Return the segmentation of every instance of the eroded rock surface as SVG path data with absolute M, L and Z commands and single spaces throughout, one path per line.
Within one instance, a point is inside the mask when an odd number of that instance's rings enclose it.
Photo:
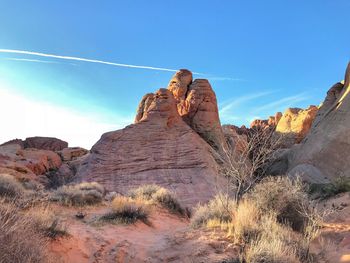
M 92 148 L 89 156 L 79 169 L 78 176 L 79 180 L 96 181 L 104 185 L 109 190 L 125 193 L 130 189 L 141 185 L 154 183 L 175 191 L 183 204 L 191 206 L 199 202 L 205 202 L 215 194 L 215 188 L 218 179 L 215 162 L 211 154 L 212 148 L 188 125 L 184 121 L 178 111 L 177 100 L 169 89 L 160 89 L 152 96 L 148 96 L 147 103 L 140 104 L 143 109 L 137 122 L 121 130 L 105 133 L 101 138 Z
M 339 82 L 328 91 L 327 96 L 318 113 L 310 131 L 302 143 L 297 147 L 293 151 L 290 167 L 290 171 L 295 170 L 297 166 L 300 171 L 301 165 L 307 165 L 308 169 L 305 171 L 311 179 L 314 174 L 318 174 L 317 178 L 326 179 L 333 179 L 342 176 L 350 176 L 350 159 L 349 155 L 350 147 L 350 85 L 350 63 L 346 71 L 344 85 Z

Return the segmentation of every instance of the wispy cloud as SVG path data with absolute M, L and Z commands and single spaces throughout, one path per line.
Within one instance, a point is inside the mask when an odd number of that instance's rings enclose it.
M 242 104 L 247 102 L 261 97 L 266 96 L 276 91 L 266 91 L 264 92 L 263 92 L 252 94 L 247 95 L 236 98 L 235 98 L 232 100 L 223 104 L 219 111 L 220 115 L 222 115 L 226 114 Z
M 33 62 L 41 63 L 52 64 L 59 64 L 59 62 L 54 61 L 42 60 L 36 59 L 32 59 L 16 58 L 3 58 L 4 60 L 17 61 Z
M 247 80 L 239 78 L 225 77 L 208 77 L 209 80 L 214 81 L 245 81 Z
M 85 62 L 102 64 L 119 67 L 135 68 L 142 69 L 154 70 L 159 71 L 175 72 L 178 70 L 169 68 L 157 67 L 149 66 L 137 65 L 118 63 L 100 60 L 94 59 L 84 58 L 71 56 L 67 56 L 37 52 L 21 50 L 7 49 L 0 49 L 0 53 L 14 54 L 27 55 L 42 57 L 60 59 L 64 60 L 77 61 Z M 193 72 L 193 74 L 201 75 L 205 75 L 203 73 L 195 72 Z
M 306 92 L 305 92 L 292 96 L 286 97 L 270 103 L 266 104 L 262 106 L 258 107 L 255 108 L 255 112 L 259 112 L 269 110 L 274 109 L 274 110 L 282 106 L 285 108 L 287 108 L 294 105 L 298 102 L 304 101 L 308 99 L 309 99 Z

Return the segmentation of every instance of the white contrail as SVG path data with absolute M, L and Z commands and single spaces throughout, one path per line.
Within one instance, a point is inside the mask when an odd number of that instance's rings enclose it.
M 118 63 L 111 62 L 99 60 L 83 58 L 70 56 L 66 56 L 36 52 L 21 50 L 4 49 L 0 49 L 0 53 L 7 53 L 20 54 L 36 56 L 43 57 L 47 57 L 59 59 L 70 60 L 87 62 L 103 64 L 120 67 L 136 68 L 143 69 L 155 70 L 162 71 L 175 72 L 178 70 L 173 69 L 148 66 L 134 65 Z M 193 74 L 197 74 L 202 75 L 202 73 L 193 72 Z
M 18 61 L 32 62 L 43 63 L 54 64 L 58 64 L 61 62 L 50 61 L 46 60 L 32 59 L 16 58 L 4 58 L 5 60 Z

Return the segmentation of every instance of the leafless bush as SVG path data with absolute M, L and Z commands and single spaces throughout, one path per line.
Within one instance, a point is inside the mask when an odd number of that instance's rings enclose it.
M 220 167 L 223 174 L 228 180 L 228 182 L 232 189 L 236 203 L 241 199 L 243 195 L 252 189 L 256 183 L 260 181 L 266 174 L 269 164 L 274 158 L 275 151 L 279 148 L 281 138 L 275 135 L 273 129 L 265 128 L 267 129 L 255 129 L 249 132 L 248 136 L 237 136 L 235 139 L 235 145 L 228 143 L 227 146 L 221 146 L 222 150 L 218 151 L 219 159 L 222 165 Z

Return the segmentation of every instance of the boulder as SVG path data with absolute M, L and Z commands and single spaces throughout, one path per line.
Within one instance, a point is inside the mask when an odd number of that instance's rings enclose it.
M 190 207 L 200 202 L 206 202 L 215 194 L 217 186 L 220 182 L 215 161 L 211 154 L 212 148 L 183 120 L 178 111 L 178 101 L 169 89 L 160 89 L 155 94 L 147 96 L 138 111 L 139 116 L 135 124 L 130 125 L 121 130 L 105 133 L 97 143 L 92 147 L 91 152 L 84 162 L 79 167 L 77 175 L 78 180 L 99 182 L 110 191 L 125 193 L 130 189 L 143 185 L 154 183 L 175 191 L 182 204 Z
M 58 152 L 57 152 L 61 157 L 64 162 L 66 162 L 74 160 L 82 156 L 86 155 L 89 151 L 83 148 L 79 147 L 67 147 L 69 148 L 64 148 L 64 149 Z
M 308 177 L 313 181 L 317 181 L 312 178 L 318 178 L 323 180 L 327 179 L 332 180 L 340 176 L 350 176 L 350 159 L 349 155 L 350 149 L 350 87 L 350 63 L 346 71 L 344 85 L 340 83 L 335 84 L 328 92 L 324 102 L 321 106 L 311 129 L 299 147 L 293 147 L 291 159 L 289 167 L 290 172 L 294 170 L 298 167 L 298 173 L 307 164 Z
M 289 108 L 286 110 L 276 126 L 276 133 L 283 135 L 283 144 L 285 147 L 289 147 L 296 143 L 300 143 L 305 137 L 309 131 L 317 113 L 319 107 L 313 106 L 308 106 L 310 107 L 304 110 L 299 108 Z
M 56 153 L 52 151 L 45 150 L 41 150 L 30 148 L 32 149 L 28 149 L 18 150 L 17 155 L 16 162 L 21 164 L 32 170 L 34 174 L 39 175 L 45 174 L 47 172 L 53 170 L 57 170 L 61 166 L 62 162 L 60 156 Z

